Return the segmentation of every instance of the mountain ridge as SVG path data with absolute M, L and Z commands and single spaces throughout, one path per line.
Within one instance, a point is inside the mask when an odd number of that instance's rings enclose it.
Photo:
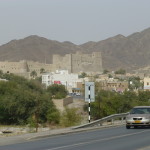
M 36 35 L 31 35 L 22 39 L 17 40 L 13 40 L 5 44 L 0 46 L 0 61 L 11 61 L 30 60 L 34 61 L 45 62 L 45 58 L 47 61 L 47 63 L 52 63 L 52 55 L 55 54 L 63 55 L 71 53 L 75 53 L 76 51 L 80 51 L 84 53 L 101 52 L 102 56 L 102 61 L 104 70 L 105 69 L 112 70 L 116 70 L 122 68 L 126 69 L 127 70 L 131 70 L 136 69 L 150 65 L 150 28 L 148 28 L 144 30 L 143 31 L 134 33 L 126 37 L 126 36 L 119 34 L 113 37 L 108 38 L 104 40 L 96 42 L 92 41 L 90 41 L 80 45 L 77 45 L 69 41 L 60 42 L 55 40 L 50 40 L 43 37 L 40 37 Z

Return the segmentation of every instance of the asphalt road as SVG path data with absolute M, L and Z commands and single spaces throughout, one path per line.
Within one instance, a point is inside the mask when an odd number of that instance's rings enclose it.
M 38 139 L 18 144 L 9 145 L 5 146 L 0 146 L 0 150 L 150 150 L 150 128 L 140 129 L 125 129 L 125 126 L 121 127 L 117 127 L 111 128 L 99 129 L 92 131 L 87 131 L 79 133 L 76 133 L 64 135 L 59 135 L 51 137 L 44 138 L 42 139 Z

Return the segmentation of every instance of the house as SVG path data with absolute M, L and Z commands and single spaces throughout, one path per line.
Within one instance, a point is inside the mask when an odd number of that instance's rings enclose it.
M 82 80 L 78 78 L 78 74 L 69 73 L 68 70 L 56 70 L 56 72 L 46 73 L 42 75 L 42 84 L 45 84 L 46 86 L 47 87 L 53 84 L 61 84 L 65 86 L 69 93 L 70 93 L 74 92 L 72 90 L 76 88 L 81 88 L 78 86 L 81 86 Z
M 150 77 L 144 77 L 144 90 L 150 90 Z

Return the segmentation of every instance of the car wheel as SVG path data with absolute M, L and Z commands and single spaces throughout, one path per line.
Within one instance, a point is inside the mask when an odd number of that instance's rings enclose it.
M 126 129 L 130 129 L 130 126 L 128 125 L 126 125 Z

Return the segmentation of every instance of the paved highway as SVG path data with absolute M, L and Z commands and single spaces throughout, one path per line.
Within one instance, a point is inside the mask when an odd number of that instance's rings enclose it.
M 70 134 L 64 135 L 59 135 L 51 137 L 47 137 L 42 139 L 38 139 L 30 141 L 27 141 L 23 143 L 16 144 L 4 146 L 0 146 L 0 150 L 150 150 L 150 130 L 149 128 L 141 129 L 128 129 L 130 130 L 125 129 L 125 126 L 121 127 L 118 127 L 101 129 Z

